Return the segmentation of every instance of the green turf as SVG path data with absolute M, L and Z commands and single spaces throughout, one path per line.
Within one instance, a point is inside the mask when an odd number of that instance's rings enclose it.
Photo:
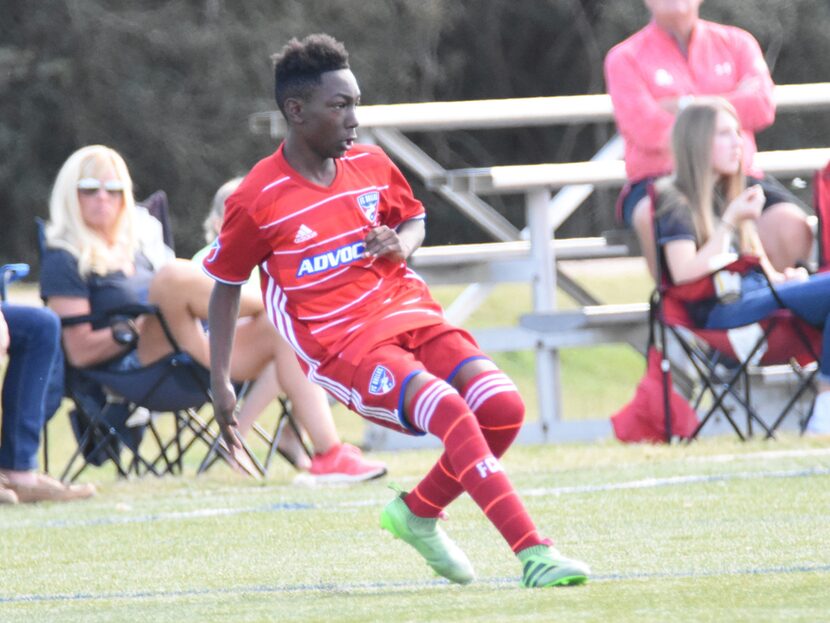
M 450 507 L 450 521 L 443 525 L 470 556 L 480 580 L 463 588 L 435 578 L 412 551 L 380 530 L 376 517 L 394 493 L 385 487 L 389 480 L 410 489 L 437 458 L 435 450 L 379 454 L 391 467 L 387 480 L 350 487 L 307 488 L 290 484 L 294 472 L 278 461 L 264 484 L 245 479 L 220 465 L 200 477 L 193 476 L 202 451 L 188 454 L 184 477 L 117 480 L 111 467 L 89 469 L 81 478 L 98 483 L 101 495 L 89 502 L 0 508 L 0 621 L 169 621 L 177 623 L 221 621 L 569 621 L 823 621 L 830 610 L 830 546 L 825 535 L 830 518 L 830 442 L 784 436 L 779 442 L 739 444 L 730 437 L 704 440 L 688 446 L 624 446 L 614 443 L 514 447 L 503 462 L 541 530 L 555 539 L 564 554 L 585 560 L 593 567 L 594 579 L 585 587 L 531 591 L 519 587 L 519 564 L 470 499 L 463 497 Z M 562 351 L 565 417 L 604 417 L 630 397 L 643 368 L 642 360 L 624 345 Z M 502 286 L 471 321 L 471 326 L 509 325 L 531 304 L 528 288 Z M 530 417 L 536 412 L 530 353 L 501 354 L 498 361 L 516 380 L 528 401 Z M 632 285 L 610 276 L 591 281 L 610 303 L 644 299 L 645 281 Z M 74 443 L 62 412 L 50 425 L 53 471 L 68 458 Z M 336 408 L 337 427 L 346 440 L 361 441 L 362 420 Z M 276 415 L 272 410 L 264 420 L 270 428 Z
M 830 550 L 825 534 L 830 516 L 830 444 L 788 437 L 779 442 L 739 444 L 727 438 L 676 447 L 622 446 L 614 443 L 514 448 L 503 462 L 541 529 L 556 540 L 563 553 L 588 561 L 595 576 L 585 587 L 531 591 L 518 587 L 519 565 L 500 538 L 466 496 L 451 506 L 446 529 L 470 556 L 480 579 L 466 587 L 453 586 L 434 577 L 415 554 L 376 525 L 379 511 L 394 494 L 381 481 L 353 487 L 309 488 L 289 485 L 290 473 L 279 468 L 266 483 L 253 483 L 220 467 L 201 477 L 117 481 L 100 470 L 88 474 L 100 483 L 101 494 L 90 502 L 0 508 L 0 621 L 335 621 L 522 621 L 527 619 L 585 621 L 819 621 L 827 617 Z M 379 455 L 390 463 L 390 479 L 410 488 L 436 457 L 435 452 L 411 451 Z

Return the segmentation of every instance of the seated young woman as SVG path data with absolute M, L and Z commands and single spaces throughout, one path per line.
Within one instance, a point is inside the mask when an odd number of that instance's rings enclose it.
M 691 104 L 679 114 L 673 128 L 672 143 L 676 173 L 654 183 L 657 200 L 655 222 L 660 267 L 675 285 L 695 281 L 712 272 L 722 255 L 728 252 L 749 253 L 760 257 L 762 269 L 769 277 L 782 301 L 796 314 L 811 324 L 823 329 L 823 355 L 820 362 L 819 394 L 806 430 L 811 433 L 830 435 L 830 274 L 810 275 L 802 268 L 786 268 L 783 273 L 776 271 L 767 259 L 757 233 L 757 222 L 764 204 L 764 193 L 760 186 L 754 185 L 747 188 L 742 167 L 742 144 L 738 119 L 733 107 L 724 99 Z M 764 276 L 759 273 L 750 273 L 742 278 L 739 298 L 731 302 L 708 301 L 696 304 L 689 311 L 702 327 L 717 329 L 728 329 L 756 322 L 770 315 L 779 305 Z
M 158 223 L 135 205 L 130 174 L 122 157 L 112 148 L 96 145 L 81 148 L 70 156 L 58 173 L 50 199 L 50 220 L 46 229 L 47 249 L 41 261 L 41 293 L 50 308 L 62 317 L 91 315 L 93 321 L 64 327 L 62 333 L 65 355 L 75 367 L 105 365 L 114 369 L 130 369 L 149 364 L 173 351 L 156 316 L 143 316 L 122 328 L 133 336 L 125 341 L 122 330 L 117 340 L 105 314 L 114 308 L 133 303 L 151 303 L 159 307 L 179 346 L 203 366 L 210 367 L 209 343 L 201 321 L 207 318 L 209 301 L 214 282 L 189 260 L 176 259 L 160 242 Z M 249 292 L 240 298 L 240 321 L 236 328 L 229 374 L 238 381 L 255 380 L 272 362 L 278 366 L 287 359 L 278 334 L 267 317 L 260 295 Z M 334 444 L 325 458 L 331 465 L 353 464 L 362 457 L 344 444 Z M 369 465 L 377 476 L 385 472 L 382 466 Z

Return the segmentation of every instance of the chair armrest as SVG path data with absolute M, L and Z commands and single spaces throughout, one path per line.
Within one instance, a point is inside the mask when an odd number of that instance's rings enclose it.
M 8 284 L 23 278 L 28 275 L 30 268 L 28 264 L 22 263 L 15 263 L 13 264 L 7 264 L 0 267 L 0 301 L 5 301 L 6 295 L 6 287 Z
M 128 304 L 110 309 L 102 316 L 110 321 L 118 317 L 122 317 L 135 318 L 142 315 L 157 315 L 159 311 L 159 307 L 155 305 L 135 304 Z M 84 315 L 61 317 L 61 323 L 63 327 L 75 326 L 80 324 L 89 323 L 99 319 L 99 315 L 86 314 Z

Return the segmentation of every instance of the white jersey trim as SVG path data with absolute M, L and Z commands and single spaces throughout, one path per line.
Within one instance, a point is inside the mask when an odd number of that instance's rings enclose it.
M 293 255 L 303 253 L 311 249 L 353 234 L 361 231 L 365 228 L 361 227 L 350 231 L 341 233 L 337 235 L 299 249 L 283 251 L 272 251 L 272 255 L 278 256 L 281 255 Z
M 334 201 L 346 196 L 361 194 L 373 190 L 381 191 L 389 189 L 389 185 L 379 186 L 374 185 L 360 189 L 347 191 L 330 196 L 320 201 L 295 211 L 285 216 L 264 225 L 259 226 L 260 230 L 268 229 L 297 216 L 305 213 L 332 201 Z
M 203 272 L 214 280 L 221 283 L 228 285 L 243 285 L 247 283 L 249 279 L 245 279 L 241 281 L 236 281 L 226 280 L 219 277 L 208 271 L 206 267 L 202 264 L 200 264 Z
M 290 316 L 285 311 L 286 296 L 280 290 L 274 278 L 266 269 L 265 273 L 268 277 L 265 299 L 266 309 L 272 322 L 283 337 L 289 344 L 301 360 L 307 364 L 309 368 L 308 378 L 320 385 L 343 403 L 349 404 L 350 390 L 334 380 L 319 374 L 320 362 L 310 357 L 301 347 L 294 332 Z
M 370 296 L 380 288 L 384 281 L 381 277 L 380 277 L 374 287 L 364 292 L 361 296 L 338 308 L 325 313 L 311 316 L 298 316 L 298 320 L 303 321 L 308 321 L 321 320 L 342 313 L 360 302 Z
M 275 181 L 271 182 L 265 186 L 261 189 L 260 193 L 263 193 L 280 184 L 291 179 L 290 176 L 286 176 L 276 179 Z

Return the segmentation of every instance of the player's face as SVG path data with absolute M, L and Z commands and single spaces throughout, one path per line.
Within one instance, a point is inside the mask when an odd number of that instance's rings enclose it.
M 357 137 L 356 129 L 359 125 L 355 111 L 360 101 L 360 91 L 355 77 L 350 70 L 344 69 L 324 73 L 321 77 L 321 84 L 313 90 L 303 106 L 303 114 L 302 132 L 308 145 L 322 158 L 338 158 L 351 148 Z
M 94 177 L 83 177 L 78 184 L 78 198 L 82 217 L 87 227 L 107 238 L 112 237 L 115 233 L 117 221 L 124 204 L 123 185 L 112 167 L 106 167 L 98 170 Z
M 721 175 L 731 175 L 736 173 L 741 169 L 743 152 L 743 144 L 737 119 L 726 111 L 720 110 L 717 114 L 714 139 L 713 137 L 712 166 L 715 173 Z

